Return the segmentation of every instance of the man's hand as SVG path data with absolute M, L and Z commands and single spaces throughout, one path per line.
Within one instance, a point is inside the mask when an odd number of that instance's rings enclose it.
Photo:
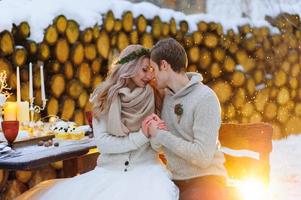
M 169 131 L 169 130 L 166 125 L 164 121 L 162 121 L 162 120 L 158 122 L 153 120 L 154 121 L 150 121 L 150 123 L 148 127 L 150 137 L 155 137 L 157 134 L 158 130 L 162 130 Z
M 162 130 L 169 131 L 169 130 L 166 124 L 162 119 L 158 124 L 158 129 Z
M 159 121 L 161 120 L 156 114 L 152 114 L 150 115 L 143 120 L 142 125 L 142 130 L 144 134 L 148 137 L 149 137 L 149 132 L 148 130 L 150 122 L 154 120 L 155 121 Z
M 147 135 L 147 137 L 153 137 L 157 134 L 157 130 L 160 129 L 160 130 L 164 130 L 168 131 L 168 129 L 164 121 L 159 118 L 156 114 L 152 114 L 144 119 L 142 123 L 142 130 L 145 135 Z

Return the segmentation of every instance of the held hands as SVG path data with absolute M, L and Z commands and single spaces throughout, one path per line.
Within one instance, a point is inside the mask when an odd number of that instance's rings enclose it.
M 159 118 L 156 114 L 151 114 L 151 115 L 145 118 L 142 123 L 142 130 L 144 134 L 148 137 L 154 137 L 157 133 L 158 130 L 167 130 L 168 132 L 168 129 L 164 121 Z

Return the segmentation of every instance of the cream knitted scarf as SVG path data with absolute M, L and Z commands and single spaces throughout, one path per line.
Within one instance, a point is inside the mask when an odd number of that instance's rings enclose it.
M 151 86 L 148 85 L 144 88 L 140 88 L 138 87 L 131 91 L 130 89 L 125 87 L 120 89 L 116 98 L 112 102 L 107 115 L 107 129 L 110 134 L 117 136 L 127 136 L 131 132 L 137 131 L 141 128 L 141 124 L 144 119 L 150 114 L 154 113 L 155 106 L 154 95 L 153 90 Z

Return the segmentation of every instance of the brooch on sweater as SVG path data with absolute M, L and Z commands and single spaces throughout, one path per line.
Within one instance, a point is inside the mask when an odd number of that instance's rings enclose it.
M 177 116 L 177 122 L 180 123 L 181 117 L 183 113 L 183 105 L 181 104 L 176 104 L 174 108 L 174 112 Z

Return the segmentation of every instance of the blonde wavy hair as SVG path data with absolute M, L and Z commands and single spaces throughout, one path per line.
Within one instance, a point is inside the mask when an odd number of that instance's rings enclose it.
M 118 90 L 124 87 L 128 84 L 129 79 L 135 76 L 141 67 L 142 63 L 145 58 L 149 58 L 149 55 L 144 55 L 140 57 L 132 60 L 123 64 L 112 64 L 112 71 L 108 75 L 105 81 L 98 85 L 96 89 L 93 92 L 90 98 L 90 102 L 91 102 L 93 106 L 92 110 L 93 112 L 93 117 L 99 119 L 102 115 L 107 113 L 112 101 L 116 98 L 118 94 Z M 131 53 L 140 49 L 145 48 L 140 45 L 130 45 L 124 49 L 120 54 L 117 59 L 118 61 Z

